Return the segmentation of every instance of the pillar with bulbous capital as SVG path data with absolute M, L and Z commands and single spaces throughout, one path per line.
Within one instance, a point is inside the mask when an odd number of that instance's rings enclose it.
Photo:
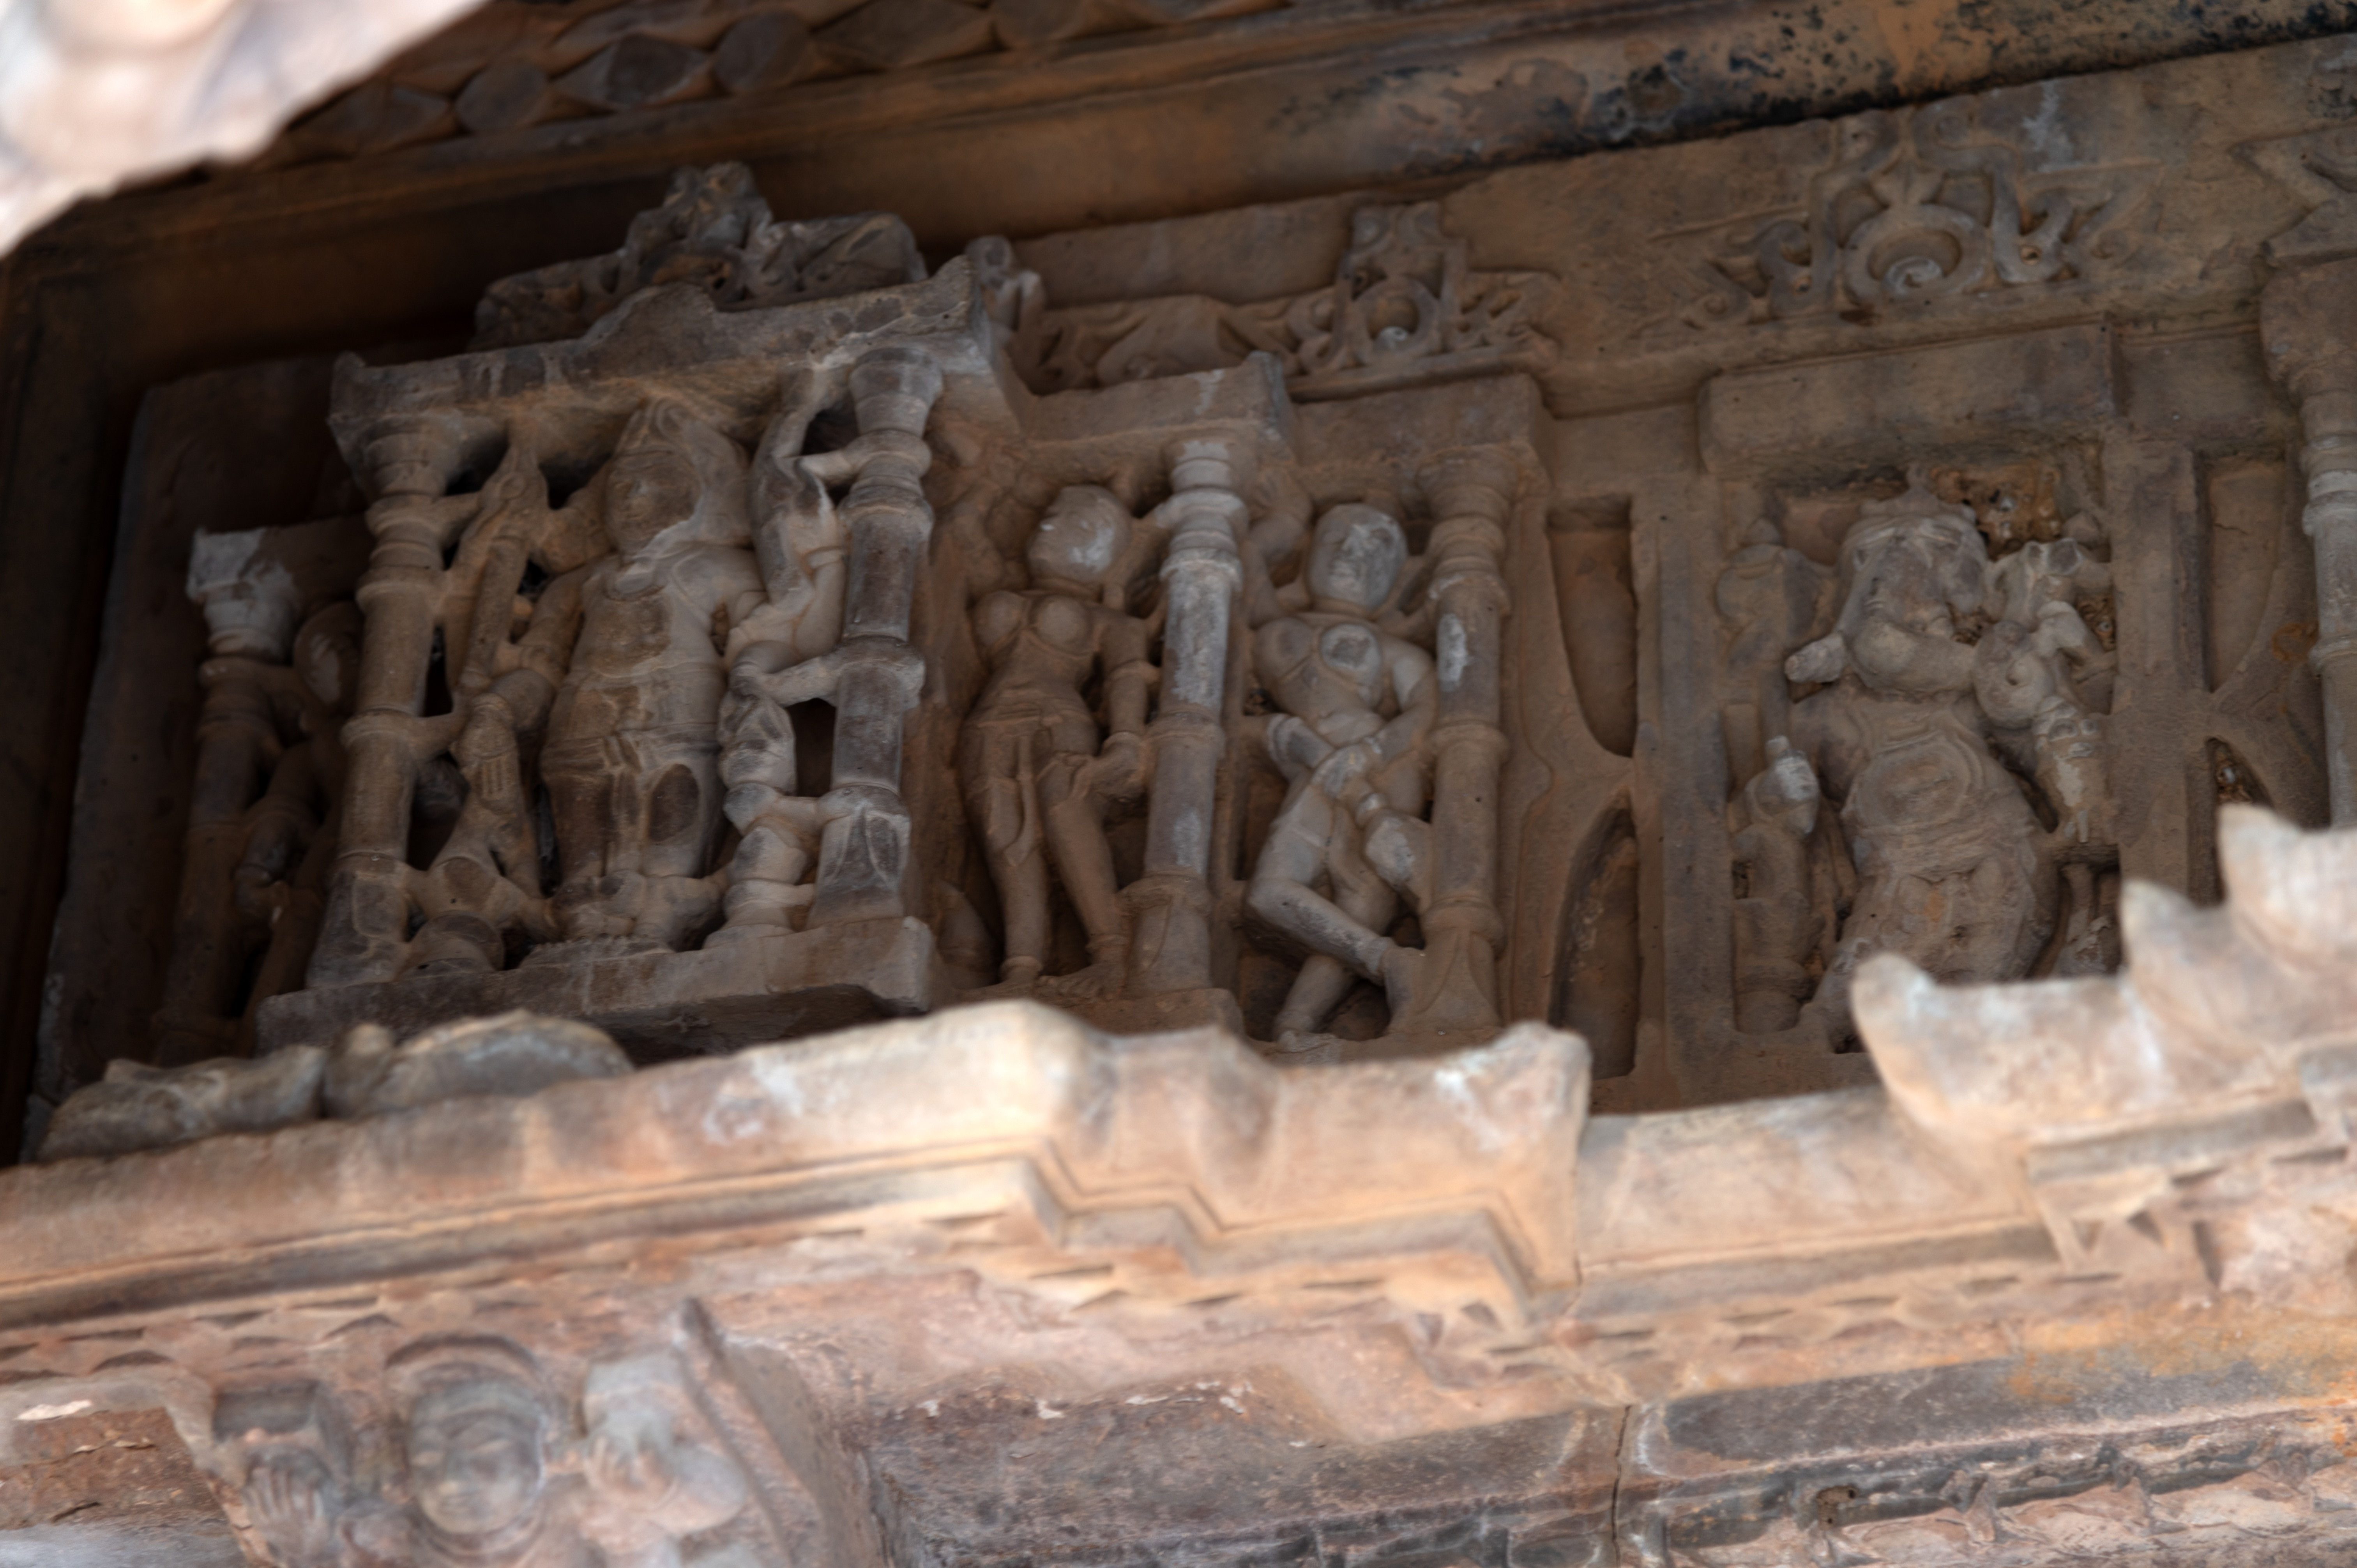
M 442 422 L 422 417 L 382 434 L 367 445 L 365 464 L 377 496 L 366 517 L 376 544 L 355 595 L 366 625 L 354 714 L 344 733 L 348 767 L 339 843 L 307 983 L 320 986 L 394 980 L 407 960 L 409 915 L 407 849 L 417 763 L 416 722 L 423 710 L 446 585 L 443 554 L 465 513 L 444 502 L 445 493 L 463 461 L 457 433 Z
M 1171 532 L 1162 571 L 1168 601 L 1162 690 L 1148 735 L 1153 768 L 1143 875 L 1126 892 L 1133 925 L 1128 992 L 1135 998 L 1200 992 L 1211 984 L 1211 870 L 1221 764 L 1226 749 L 1223 713 L 1233 610 L 1242 580 L 1238 535 L 1247 509 L 1239 492 L 1244 457 L 1232 440 L 1208 439 L 1176 442 L 1168 451 L 1173 493 L 1163 510 Z
M 231 1029 L 247 957 L 235 896 L 235 875 L 249 838 L 248 811 L 281 746 L 267 677 L 287 660 L 300 607 L 295 584 L 284 570 L 269 570 L 257 534 L 199 535 L 192 555 L 188 589 L 206 615 L 210 655 L 199 673 L 206 693 L 198 727 L 198 756 L 184 865 L 161 1006 L 155 1018 L 156 1064 L 171 1068 L 231 1052 Z
M 2323 688 L 2330 807 L 2335 825 L 2357 822 L 2357 258 L 2286 270 L 2269 282 L 2262 296 L 2262 336 L 2270 367 L 2299 403 L 2305 439 L 2301 459 L 2307 485 L 2302 521 L 2315 556 L 2319 637 L 2309 656 Z
M 1425 945 L 1412 994 L 1387 1031 L 1391 1036 L 1445 1038 L 1449 1044 L 1467 1043 L 1501 1026 L 1496 967 L 1504 929 L 1496 905 L 1499 777 L 1508 746 L 1501 726 L 1501 623 L 1511 599 L 1502 572 L 1506 517 L 1517 479 L 1514 466 L 1499 453 L 1475 451 L 1448 456 L 1426 467 L 1419 479 L 1437 520 L 1431 539 L 1439 706 L 1432 741 L 1436 761 L 1428 888 L 1418 917 Z
M 836 718 L 834 768 L 810 925 L 901 916 L 911 833 L 910 817 L 900 792 L 905 715 L 918 701 L 924 676 L 923 656 L 909 640 L 913 595 L 934 519 L 920 485 L 931 458 L 922 433 L 943 381 L 938 364 L 921 349 L 896 347 L 867 356 L 851 372 L 851 388 L 861 434 L 846 451 L 859 469 L 842 510 L 852 542 L 844 633 L 833 654 Z

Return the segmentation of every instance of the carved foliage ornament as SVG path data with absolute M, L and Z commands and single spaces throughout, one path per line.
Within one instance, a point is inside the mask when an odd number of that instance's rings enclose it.
M 1361 209 L 1353 220 L 1351 245 L 1330 286 L 1296 296 L 1238 306 L 1193 295 L 1044 311 L 1017 350 L 1025 378 L 1042 392 L 1079 390 L 1240 364 L 1253 351 L 1271 352 L 1283 364 L 1289 392 L 1298 398 L 1331 397 L 1465 375 L 1543 369 L 1554 360 L 1556 346 L 1536 326 L 1554 281 L 1544 274 L 1473 271 L 1467 242 L 1444 233 L 1437 202 Z
M 1802 203 L 1663 236 L 1683 252 L 1680 272 L 1688 299 L 1678 319 L 1694 329 L 1817 317 L 1842 312 L 2104 276 L 2127 259 L 2136 241 L 2129 220 L 2142 207 L 2156 173 L 2137 166 L 2080 166 L 2044 171 L 2027 168 L 2023 151 L 1980 130 L 1964 106 L 1937 105 L 1918 111 L 1874 112 L 1835 123 L 1833 161 L 1809 179 Z
M 925 277 L 925 267 L 906 224 L 890 214 L 865 213 L 802 222 L 776 221 L 743 164 L 726 163 L 703 169 L 682 168 L 673 175 L 663 203 L 634 219 L 622 249 L 604 256 L 563 263 L 500 280 L 490 286 L 478 307 L 476 349 L 576 338 L 623 301 L 648 287 L 683 282 L 703 286 L 722 309 L 753 308 L 839 296 Z

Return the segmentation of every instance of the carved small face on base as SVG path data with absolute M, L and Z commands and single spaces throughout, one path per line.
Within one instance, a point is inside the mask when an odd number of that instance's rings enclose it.
M 1073 486 L 1061 489 L 1037 527 L 1028 547 L 1027 559 L 1036 580 L 1054 580 L 1092 587 L 1102 586 L 1126 553 L 1135 523 L 1125 507 L 1109 491 L 1096 486 Z
M 500 1534 L 524 1520 L 537 1503 L 545 1484 L 542 1415 L 530 1391 L 507 1380 L 488 1379 L 440 1390 L 423 1397 L 412 1413 L 406 1455 L 416 1509 L 436 1528 L 457 1538 Z
M 1304 575 L 1314 598 L 1321 603 L 1347 606 L 1371 615 L 1389 599 L 1406 560 L 1406 539 L 1397 521 L 1377 508 L 1351 502 L 1329 509 L 1317 523 Z
M 545 1487 L 554 1414 L 527 1357 L 502 1342 L 468 1340 L 415 1348 L 394 1369 L 395 1381 L 410 1391 L 404 1446 L 413 1509 L 427 1529 L 455 1544 L 483 1548 L 521 1540 L 534 1531 Z

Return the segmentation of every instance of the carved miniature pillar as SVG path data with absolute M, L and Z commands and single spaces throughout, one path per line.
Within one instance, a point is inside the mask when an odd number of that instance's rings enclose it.
M 2303 460 L 2307 491 L 2302 521 L 2315 556 L 2319 637 L 2309 657 L 2323 686 L 2330 815 L 2335 825 L 2357 822 L 2357 260 L 2287 271 L 2269 283 L 2263 295 L 2263 337 L 2271 368 L 2299 403 L 2305 435 Z
M 1148 729 L 1153 772 L 1142 875 L 1125 894 L 1134 911 L 1129 991 L 1148 997 L 1211 986 L 1210 868 L 1219 769 L 1226 746 L 1222 711 L 1233 607 L 1243 581 L 1238 538 L 1247 508 L 1238 493 L 1242 457 L 1225 439 L 1175 442 L 1168 452 L 1174 492 L 1166 506 L 1172 531 L 1162 570 L 1168 597 L 1163 682 L 1156 717 Z
M 281 743 L 264 671 L 287 660 L 300 607 L 292 578 L 270 560 L 260 532 L 198 537 L 192 556 L 188 590 L 208 621 L 210 656 L 199 673 L 207 693 L 198 726 L 198 757 L 171 952 L 156 1021 L 156 1065 L 173 1068 L 226 1053 L 247 957 L 234 884 L 249 834 L 248 812 Z
M 446 582 L 443 563 L 447 508 L 439 504 L 460 459 L 455 435 L 434 421 L 419 420 L 374 439 L 367 447 L 367 464 L 379 495 L 366 516 L 376 544 L 354 596 L 366 618 L 362 655 L 353 716 L 342 735 L 349 764 L 339 847 L 307 983 L 313 987 L 396 979 L 406 961 L 409 915 L 407 852 L 416 763 L 414 723 L 422 712 Z
M 1501 569 L 1505 519 L 1517 476 L 1512 464 L 1494 453 L 1474 452 L 1445 457 L 1426 469 L 1420 479 L 1439 520 L 1431 537 L 1439 709 L 1433 742 L 1435 758 L 1430 892 L 1419 916 L 1426 956 L 1405 1016 L 1392 1020 L 1394 1036 L 1477 1035 L 1501 1026 L 1496 965 L 1505 929 L 1496 907 L 1498 782 L 1508 745 L 1501 725 L 1501 624 L 1510 598 Z
M 924 675 L 923 655 L 908 641 L 914 587 L 934 519 L 920 485 L 931 458 L 922 433 L 942 383 L 939 366 L 920 349 L 880 349 L 853 369 L 851 383 L 861 435 L 851 449 L 862 465 L 842 510 L 851 542 L 844 636 L 834 656 L 838 665 L 834 772 L 810 925 L 900 916 L 912 824 L 899 791 L 904 715 L 918 701 Z

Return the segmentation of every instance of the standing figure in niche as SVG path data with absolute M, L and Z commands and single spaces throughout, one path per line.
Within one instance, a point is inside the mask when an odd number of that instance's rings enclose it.
M 387 1368 L 403 1408 L 399 1495 L 347 1499 L 325 1466 L 301 1450 L 274 1452 L 255 1464 L 245 1488 L 245 1506 L 281 1568 L 683 1568 L 679 1540 L 726 1523 L 743 1511 L 748 1494 L 744 1477 L 730 1461 L 677 1431 L 687 1402 L 674 1371 L 652 1359 L 604 1363 L 590 1369 L 582 1402 L 587 1441 L 572 1441 L 568 1419 L 531 1357 L 501 1339 L 454 1338 L 412 1346 Z M 742 1554 L 726 1549 L 697 1559 L 705 1568 L 737 1567 Z
M 234 898 L 251 945 L 262 950 L 229 1054 L 252 1056 L 256 1011 L 264 1000 L 299 988 L 321 923 L 324 889 L 336 843 L 346 765 L 339 732 L 354 703 L 361 636 L 361 612 L 350 601 L 339 601 L 308 617 L 294 638 L 290 662 L 274 692 L 282 713 L 292 708 L 292 731 L 302 738 L 288 744 L 273 767 L 266 789 L 245 814 L 250 832 L 235 874 Z
M 724 937 L 790 929 L 796 910 L 806 908 L 816 889 L 802 879 L 815 859 L 822 822 L 817 800 L 799 793 L 797 753 L 788 704 L 774 693 L 775 677 L 833 649 L 840 639 L 845 612 L 848 534 L 825 486 L 837 465 L 799 455 L 820 397 L 813 379 L 788 385 L 785 408 L 770 426 L 756 459 L 749 488 L 755 517 L 754 543 L 767 597 L 729 636 L 730 689 L 719 714 L 726 814 L 742 836 L 730 869 Z
M 659 398 L 634 415 L 605 475 L 603 521 L 613 552 L 553 585 L 538 615 L 565 615 L 567 596 L 578 600 L 581 628 L 549 716 L 540 768 L 551 796 L 563 875 L 552 908 L 563 938 L 612 943 L 630 952 L 681 948 L 711 922 L 721 884 L 708 875 L 721 821 L 718 733 L 729 632 L 761 610 L 770 598 L 749 541 L 745 505 L 745 459 L 734 442 L 677 403 Z
M 1252 654 L 1256 675 L 1282 712 L 1267 720 L 1261 736 L 1268 757 L 1288 780 L 1288 793 L 1261 850 L 1247 896 L 1252 910 L 1311 950 L 1275 1021 L 1280 1041 L 1318 1031 L 1357 974 L 1383 985 L 1396 1015 L 1413 986 L 1419 955 L 1386 936 L 1404 892 L 1415 905 L 1427 873 L 1426 810 L 1438 695 L 1432 658 L 1424 650 L 1379 626 L 1376 618 L 1393 597 L 1407 562 L 1405 536 L 1394 518 L 1369 505 L 1347 504 L 1328 510 L 1316 525 L 1299 585 L 1275 593 L 1280 613 L 1255 631 Z
M 1986 983 L 2025 975 L 2054 929 L 2057 842 L 2085 832 L 2109 832 L 2082 788 L 2098 777 L 2099 757 L 2072 754 L 2084 736 L 2061 736 L 2060 716 L 2083 714 L 2072 691 L 2065 662 L 2095 648 L 2059 582 L 2101 569 L 2077 544 L 1993 565 L 1971 511 L 1944 502 L 1917 483 L 1904 497 L 1867 506 L 1844 542 L 1836 628 L 1787 660 L 1788 679 L 1824 686 L 1793 706 L 1789 745 L 1770 745 L 1770 764 L 1746 789 L 1754 835 L 1805 837 L 1820 820 L 1819 789 L 1835 795 L 1858 875 L 1853 906 L 1805 1013 L 1838 1039 L 1849 1032 L 1847 993 L 1857 965 L 1875 951 L 1900 951 L 1943 983 Z M 2064 822 L 2051 837 L 2040 828 L 2023 787 L 1998 757 L 2000 749 L 2040 775 Z M 1760 879 L 1798 874 L 1799 857 L 1753 845 L 1754 897 L 1788 904 Z M 1958 634 L 1983 618 L 1993 620 L 1975 644 Z M 2037 763 L 2042 746 L 2055 765 Z
M 1045 971 L 1049 945 L 1050 865 L 1087 930 L 1091 964 L 1047 988 L 1062 998 L 1082 999 L 1114 993 L 1125 979 L 1128 936 L 1103 821 L 1109 804 L 1136 799 L 1144 788 L 1141 740 L 1155 670 L 1147 659 L 1158 622 L 1130 615 L 1122 607 L 1124 583 L 1136 564 L 1137 522 L 1112 492 L 1093 485 L 1062 489 L 1039 522 L 1026 550 L 1033 585 L 1027 590 L 991 592 L 975 607 L 974 628 L 991 673 L 959 736 L 959 776 L 1000 898 L 1005 931 L 999 994 L 1028 994 Z M 1101 671 L 1108 733 L 1101 734 L 1085 693 Z

